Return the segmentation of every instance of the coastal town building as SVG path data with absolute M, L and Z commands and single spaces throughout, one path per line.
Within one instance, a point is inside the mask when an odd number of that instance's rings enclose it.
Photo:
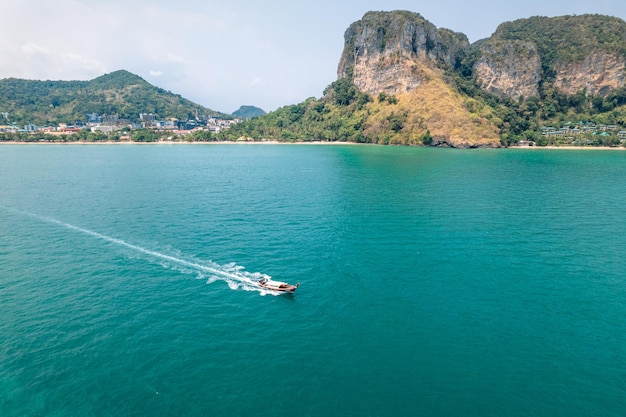
M 37 126 L 31 123 L 24 125 L 23 128 L 14 124 L 0 125 L 0 133 L 27 133 L 68 134 L 75 133 L 85 130 L 107 134 L 123 130 L 148 129 L 160 131 L 170 131 L 177 135 L 186 135 L 198 130 L 214 133 L 218 133 L 241 121 L 237 119 L 228 120 L 215 117 L 207 117 L 184 121 L 174 118 L 170 118 L 166 120 L 157 120 L 153 114 L 145 113 L 139 115 L 140 123 L 133 123 L 116 115 L 91 113 L 86 115 L 86 123 L 77 122 L 73 124 L 60 123 L 56 126 Z M 0 113 L 1 117 L 8 118 L 9 113 Z
M 550 126 L 545 127 L 541 127 L 541 134 L 544 136 L 577 136 L 585 134 L 590 134 L 594 135 L 606 133 L 608 136 L 612 133 L 622 133 L 623 131 L 618 132 L 618 125 L 595 124 L 591 122 L 585 122 L 581 121 L 575 125 L 569 122 L 563 126 L 558 128 Z

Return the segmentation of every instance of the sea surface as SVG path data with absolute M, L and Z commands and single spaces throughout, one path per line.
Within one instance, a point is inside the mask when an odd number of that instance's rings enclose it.
M 626 151 L 505 150 L 462 150 L 398 147 L 324 145 L 0 145 L 0 416 L 536 416 L 626 416 Z M 268 293 L 254 284 L 262 274 L 300 286 L 294 295 Z

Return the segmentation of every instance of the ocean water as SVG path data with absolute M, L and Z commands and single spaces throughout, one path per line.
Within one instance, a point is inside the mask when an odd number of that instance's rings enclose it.
M 0 151 L 0 416 L 622 416 L 626 414 L 626 151 L 466 150 L 362 146 L 234 145 L 2 145 Z M 254 285 L 262 273 L 301 286 L 294 295 L 268 293 Z

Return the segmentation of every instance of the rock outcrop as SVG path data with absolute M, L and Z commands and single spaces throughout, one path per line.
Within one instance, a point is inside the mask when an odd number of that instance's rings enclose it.
M 541 79 L 541 61 L 535 44 L 531 42 L 517 41 L 489 41 L 480 45 L 480 57 L 474 65 L 474 73 L 482 89 L 499 96 L 507 96 L 517 100 L 520 96 L 529 97 L 539 95 L 539 83 Z
M 419 14 L 405 11 L 388 12 L 369 12 L 359 21 L 352 24 L 345 32 L 345 44 L 338 68 L 338 78 L 350 77 L 359 91 L 375 96 L 383 93 L 399 97 L 395 105 L 372 107 L 370 116 L 364 124 L 364 134 L 375 143 L 379 143 L 380 138 L 389 135 L 389 125 L 393 123 L 391 138 L 388 143 L 422 144 L 425 137 L 430 138 L 432 145 L 458 147 L 500 147 L 499 129 L 487 119 L 484 114 L 472 113 L 468 109 L 475 106 L 472 100 L 460 94 L 447 79 L 443 66 L 451 68 L 470 47 L 467 36 L 445 29 L 439 29 Z M 402 124 L 396 124 L 399 119 L 403 120 Z
M 395 11 L 391 12 L 367 12 L 362 19 L 352 24 L 344 34 L 345 44 L 338 68 L 338 78 L 342 78 L 350 74 L 358 89 L 373 95 L 382 92 L 390 94 L 398 94 L 414 91 L 424 80 L 419 65 L 440 62 L 453 65 L 460 52 L 469 49 L 469 43 L 465 35 L 445 29 L 438 29 L 419 14 L 405 11 Z
M 582 15 L 580 16 L 563 16 L 551 18 L 538 16 L 501 24 L 490 38 L 473 45 L 479 52 L 479 57 L 474 64 L 474 75 L 476 80 L 483 89 L 499 96 L 517 99 L 521 96 L 527 97 L 540 95 L 542 86 L 553 86 L 563 94 L 573 95 L 583 90 L 588 94 L 606 96 L 615 89 L 625 87 L 626 69 L 626 22 L 618 18 L 598 15 Z
M 406 11 L 369 12 L 347 29 L 344 36 L 345 43 L 338 67 L 338 79 L 350 79 L 359 91 L 378 98 L 378 104 L 385 101 L 379 97 L 394 96 L 393 106 L 370 105 L 362 123 L 365 137 L 375 143 L 382 137 L 384 143 L 428 143 L 440 146 L 467 147 L 500 146 L 498 125 L 504 129 L 507 125 L 492 107 L 472 92 L 475 87 L 467 77 L 471 76 L 481 89 L 498 96 L 517 100 L 541 96 L 544 92 L 556 90 L 566 95 L 573 95 L 583 90 L 590 94 L 608 96 L 613 90 L 626 86 L 626 23 L 621 19 L 598 15 L 566 16 L 554 18 L 534 17 L 501 24 L 491 37 L 471 45 L 464 34 L 438 28 L 418 14 Z
M 613 90 L 624 86 L 626 79 L 626 57 L 604 52 L 598 52 L 588 55 L 582 62 L 562 63 L 555 66 L 556 75 L 554 84 L 560 91 L 568 95 L 576 94 L 578 91 L 585 90 L 589 94 L 606 96 Z
M 474 74 L 480 86 L 485 90 L 501 97 L 507 96 L 516 100 L 521 96 L 525 97 L 538 96 L 540 92 L 540 82 L 547 78 L 542 75 L 542 68 L 541 59 L 533 42 L 513 41 L 484 42 L 480 47 L 481 54 L 474 66 Z M 604 52 L 597 52 L 589 55 L 579 62 L 556 63 L 553 68 L 555 75 L 553 81 L 555 88 L 566 95 L 573 95 L 584 89 L 587 94 L 606 96 L 613 90 L 624 86 L 626 79 L 626 57 Z

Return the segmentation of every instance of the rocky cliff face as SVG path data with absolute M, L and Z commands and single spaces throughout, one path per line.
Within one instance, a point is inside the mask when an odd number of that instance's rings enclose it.
M 465 35 L 446 29 L 439 29 L 419 14 L 405 11 L 388 12 L 369 12 L 347 29 L 344 36 L 345 43 L 338 67 L 338 78 L 350 78 L 358 90 L 375 97 L 382 93 L 398 96 L 394 104 L 387 106 L 369 106 L 365 125 L 365 135 L 374 142 L 390 130 L 407 143 L 420 143 L 424 138 L 432 137 L 431 144 L 456 147 L 499 146 L 499 128 L 508 128 L 500 117 L 494 116 L 495 109 L 483 101 L 470 98 L 474 87 L 467 77 L 471 75 L 482 89 L 496 95 L 516 99 L 539 96 L 553 88 L 569 96 L 585 89 L 588 94 L 607 96 L 614 90 L 626 86 L 626 23 L 621 19 L 598 15 L 566 16 L 553 18 L 534 17 L 501 24 L 490 38 L 470 45 Z M 451 69 L 458 69 L 453 75 Z
M 560 63 L 555 66 L 556 76 L 555 81 L 555 85 L 559 90 L 568 95 L 572 95 L 584 89 L 590 94 L 606 96 L 613 90 L 624 86 L 626 79 L 626 57 L 604 52 L 598 52 L 588 55 L 582 62 L 564 63 Z
M 370 109 L 372 113 L 365 123 L 365 134 L 377 144 L 378 137 L 384 136 L 388 123 L 401 117 L 406 121 L 395 129 L 405 143 L 420 143 L 424 135 L 432 137 L 431 144 L 439 146 L 468 147 L 496 147 L 500 145 L 498 129 L 486 119 L 484 114 L 473 113 L 468 110 L 473 105 L 467 97 L 462 96 L 447 80 L 442 65 L 453 67 L 459 58 L 470 46 L 466 36 L 446 29 L 439 29 L 418 14 L 404 11 L 388 12 L 369 12 L 359 21 L 352 24 L 345 32 L 345 44 L 338 68 L 338 78 L 351 77 L 356 87 L 361 91 L 375 96 L 382 92 L 399 97 L 398 104 Z
M 489 39 L 474 46 L 479 52 L 479 57 L 474 65 L 474 76 L 482 88 L 496 95 L 514 98 L 535 96 L 540 95 L 540 87 L 551 85 L 566 95 L 572 95 L 584 89 L 589 94 L 605 96 L 615 89 L 625 86 L 626 56 L 626 22 L 620 19 L 602 15 L 580 15 L 582 16 L 536 17 L 503 23 Z
M 539 83 L 541 79 L 541 63 L 536 46 L 532 42 L 514 41 L 493 41 L 484 43 L 479 47 L 481 54 L 474 66 L 474 73 L 482 89 L 499 96 L 507 96 L 517 100 L 520 96 L 529 97 L 539 95 Z
M 542 86 L 552 85 L 564 94 L 571 95 L 586 88 L 587 93 L 605 96 L 615 89 L 626 86 L 626 22 L 618 18 L 596 15 L 549 17 L 536 17 L 503 23 L 490 38 L 470 46 L 465 35 L 436 27 L 418 14 L 406 11 L 369 12 L 347 29 L 344 36 L 345 44 L 338 68 L 338 78 L 350 75 L 359 90 L 374 95 L 379 93 L 400 94 L 416 90 L 425 81 L 423 67 L 435 68 L 440 64 L 454 66 L 464 53 L 471 49 L 479 51 L 473 67 L 474 76 L 481 88 L 498 96 L 514 98 L 538 96 Z
M 393 12 L 367 12 L 361 20 L 354 23 L 347 29 L 344 36 L 345 44 L 338 68 L 338 77 L 341 78 L 351 74 L 355 85 L 362 91 L 372 94 L 383 92 L 391 94 L 400 94 L 415 90 L 424 80 L 423 75 L 419 69 L 422 64 L 441 62 L 453 65 L 459 52 L 469 48 L 469 43 L 466 36 L 446 29 L 439 29 L 418 14 L 404 11 Z
M 521 96 L 527 97 L 538 96 L 540 84 L 543 79 L 541 60 L 536 47 L 533 43 L 513 41 L 488 42 L 480 46 L 481 55 L 474 66 L 474 73 L 481 88 L 491 93 L 502 97 L 507 96 L 516 100 Z M 587 94 L 606 96 L 613 90 L 624 86 L 626 79 L 626 60 L 623 56 L 602 52 L 589 54 L 582 62 L 557 63 L 553 69 L 556 75 L 553 81 L 555 87 L 561 92 L 567 95 L 573 95 L 586 88 Z

